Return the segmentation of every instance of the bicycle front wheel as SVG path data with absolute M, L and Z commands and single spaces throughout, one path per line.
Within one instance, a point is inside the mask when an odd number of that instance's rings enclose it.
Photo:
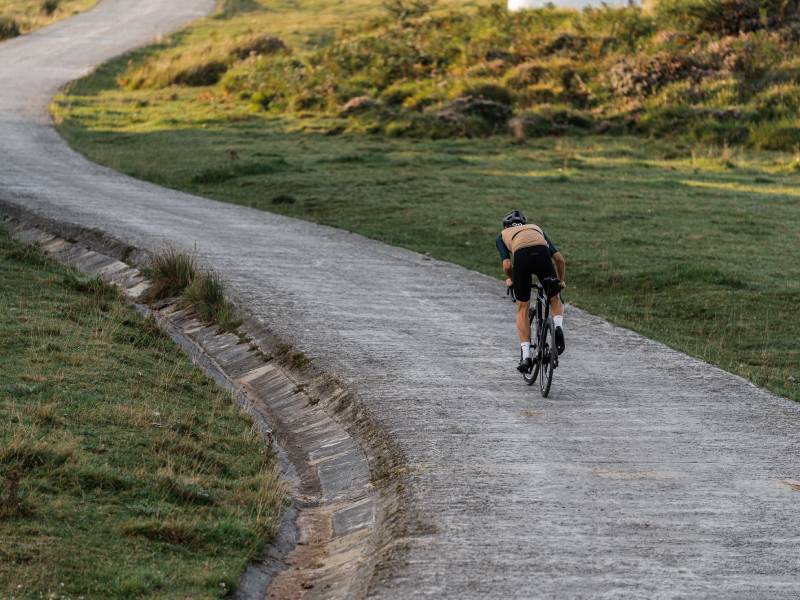
M 549 316 L 542 329 L 541 342 L 541 347 L 538 355 L 539 361 L 539 380 L 541 393 L 543 397 L 547 397 L 551 388 L 553 372 L 557 364 L 557 351 L 555 341 L 555 329 L 553 320 Z

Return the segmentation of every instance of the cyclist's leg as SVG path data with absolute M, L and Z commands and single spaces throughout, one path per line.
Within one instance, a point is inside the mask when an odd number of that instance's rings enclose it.
M 543 286 L 545 279 L 550 278 L 557 279 L 557 275 L 552 261 L 545 252 L 541 252 L 537 256 L 534 266 L 534 273 L 537 277 Z M 549 299 L 551 317 L 562 316 L 564 311 L 563 304 L 560 299 L 560 295 L 557 294 Z
M 521 349 L 521 359 L 517 369 L 523 372 L 530 369 L 532 363 L 530 355 L 530 324 L 528 318 L 528 308 L 531 295 L 531 268 L 527 248 L 523 248 L 515 253 L 514 257 L 512 278 L 515 296 L 517 300 L 517 310 L 516 323 Z
M 517 313 L 516 320 L 517 330 L 520 342 L 521 343 L 529 342 L 531 338 L 530 323 L 528 314 L 529 310 L 529 301 L 523 301 L 517 300 Z
M 564 352 L 565 346 L 563 327 L 563 320 L 564 306 L 560 299 L 559 293 L 550 298 L 549 302 L 550 306 L 550 312 L 555 325 L 555 339 L 558 352 L 560 354 Z M 557 278 L 555 268 L 547 250 L 543 246 L 543 251 L 537 253 L 533 266 L 535 274 L 543 285 L 546 278 Z
M 563 316 L 564 312 L 564 306 L 560 298 L 560 295 L 556 295 L 550 298 L 550 311 L 552 316 Z

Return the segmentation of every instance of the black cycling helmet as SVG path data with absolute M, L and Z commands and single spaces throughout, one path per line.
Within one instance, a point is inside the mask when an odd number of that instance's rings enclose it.
M 526 224 L 527 220 L 526 216 L 518 210 L 515 210 L 505 215 L 502 222 L 503 228 L 507 228 L 513 225 L 518 224 Z

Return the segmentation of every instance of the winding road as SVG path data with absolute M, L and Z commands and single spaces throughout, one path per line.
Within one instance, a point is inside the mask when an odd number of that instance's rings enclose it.
M 405 456 L 415 521 L 403 563 L 372 585 L 370 595 L 379 598 L 747 598 L 800 598 L 800 494 L 791 483 L 800 479 L 800 405 L 762 391 L 746 381 L 572 308 L 565 318 L 568 345 L 549 400 L 523 385 L 514 368 L 516 356 L 512 308 L 497 280 L 339 230 L 159 188 L 94 165 L 71 150 L 52 129 L 45 107 L 57 88 L 96 65 L 212 10 L 213 0 L 104 0 L 93 10 L 26 37 L 0 44 L 0 199 L 58 220 L 101 229 L 132 245 L 155 250 L 167 241 L 189 250 L 196 248 L 203 262 L 219 271 L 239 305 L 350 385 Z

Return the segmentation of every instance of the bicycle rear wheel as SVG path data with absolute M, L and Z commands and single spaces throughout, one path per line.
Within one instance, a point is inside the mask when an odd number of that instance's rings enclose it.
M 553 319 L 549 317 L 542 328 L 541 343 L 541 348 L 538 355 L 540 364 L 539 367 L 539 380 L 541 393 L 543 397 L 547 397 L 551 388 L 553 372 L 557 365 L 558 356 L 555 341 L 555 329 Z
M 531 370 L 523 373 L 523 378 L 528 385 L 533 385 L 537 380 L 540 366 L 538 358 L 538 354 L 536 346 L 537 342 L 537 334 L 539 327 L 538 318 L 537 320 L 535 310 L 531 309 L 529 313 L 531 335 L 530 337 L 531 345 L 532 365 Z

